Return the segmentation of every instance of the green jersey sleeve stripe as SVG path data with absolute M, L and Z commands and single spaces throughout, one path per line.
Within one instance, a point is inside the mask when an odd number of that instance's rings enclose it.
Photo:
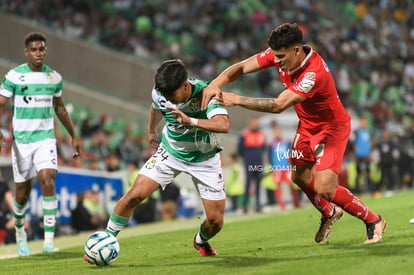
M 14 91 L 16 86 L 13 82 L 6 78 L 5 78 L 2 83 L 1 86 L 2 86 L 2 90 L 6 90 L 10 93 L 13 94 L 13 90 Z
M 12 92 L 9 90 L 5 89 L 1 87 L 0 88 L 0 95 L 4 96 L 5 97 L 9 98 L 13 96 L 13 92 Z

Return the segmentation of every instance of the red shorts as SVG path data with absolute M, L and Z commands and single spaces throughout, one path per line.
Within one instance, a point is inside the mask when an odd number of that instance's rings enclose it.
M 296 133 L 295 138 L 292 144 L 289 160 L 292 165 L 308 165 L 311 163 L 315 163 L 315 168 L 317 171 L 321 170 L 330 169 L 339 175 L 340 168 L 342 164 L 344 153 L 347 145 L 351 130 L 350 126 L 350 122 L 344 122 L 334 127 L 330 127 L 328 126 L 321 130 L 314 133 L 311 133 L 310 131 L 299 126 Z

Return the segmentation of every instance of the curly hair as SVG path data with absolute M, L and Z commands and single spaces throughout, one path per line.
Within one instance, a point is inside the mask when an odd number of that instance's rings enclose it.
M 303 35 L 301 31 L 296 23 L 284 23 L 272 31 L 268 38 L 267 42 L 270 48 L 274 50 L 279 50 L 283 48 L 289 48 L 292 46 L 300 44 L 300 46 L 303 42 Z

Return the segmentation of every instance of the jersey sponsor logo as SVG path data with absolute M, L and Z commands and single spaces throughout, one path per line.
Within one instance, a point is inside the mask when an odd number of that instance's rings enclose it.
M 311 80 L 315 79 L 316 75 L 316 73 L 314 72 L 307 72 L 304 74 L 304 78 L 307 79 L 311 79 Z
M 35 103 L 41 103 L 39 102 L 49 103 L 53 100 L 52 99 L 47 97 L 46 99 L 46 97 L 42 98 L 34 98 L 29 96 L 25 96 L 24 95 L 23 100 L 26 104 L 29 104 L 33 99 Z
M 297 90 L 303 92 L 303 93 L 307 93 L 311 91 L 311 90 L 314 86 L 315 85 L 315 81 L 310 79 L 303 78 L 301 82 L 297 85 Z
M 216 189 L 210 188 L 206 186 L 200 184 L 198 185 L 200 192 L 205 193 L 218 193 L 222 192 L 222 189 Z
M 43 102 L 48 103 L 52 101 L 52 99 L 50 98 L 34 98 L 34 102 L 38 103 L 39 102 Z
M 21 88 L 21 91 L 22 93 L 26 91 L 27 89 L 28 91 L 28 86 L 25 86 Z
M 29 96 L 25 96 L 24 95 L 23 100 L 26 104 L 30 104 L 29 103 L 32 99 L 33 98 Z

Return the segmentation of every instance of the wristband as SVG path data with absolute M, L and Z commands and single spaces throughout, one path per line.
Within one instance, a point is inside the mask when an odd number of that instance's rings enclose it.
M 199 119 L 193 118 L 191 116 L 189 125 L 196 126 L 197 128 L 198 124 Z

